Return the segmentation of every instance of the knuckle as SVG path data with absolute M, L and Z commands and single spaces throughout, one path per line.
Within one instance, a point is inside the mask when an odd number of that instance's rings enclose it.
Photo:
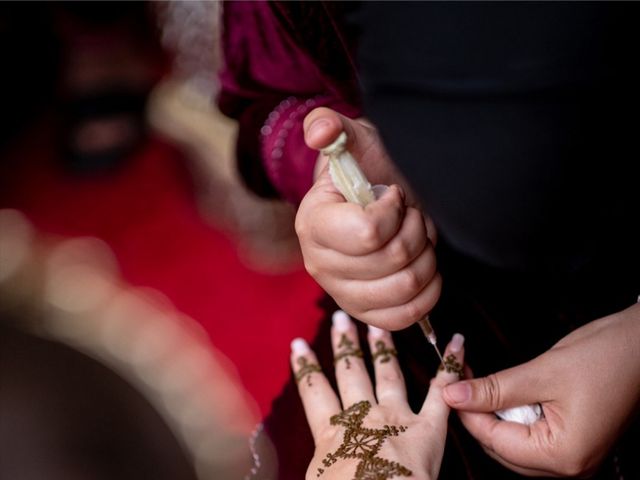
M 403 217 L 405 217 L 407 209 L 406 209 L 402 195 L 396 187 L 395 191 L 394 200 L 391 206 L 393 209 L 393 214 L 397 217 L 397 221 L 400 222 L 402 221 Z
M 379 384 L 384 383 L 392 383 L 394 384 L 402 380 L 402 376 L 397 372 L 394 370 L 382 373 L 377 376 L 377 380 Z
M 404 314 L 401 316 L 403 317 L 399 323 L 402 323 L 405 327 L 410 325 L 414 323 L 420 319 L 424 314 L 423 310 L 419 306 L 415 301 L 411 301 L 404 305 Z
M 406 239 L 401 236 L 397 236 L 394 240 L 389 243 L 388 252 L 388 256 L 393 264 L 398 268 L 403 267 L 409 263 L 412 257 L 410 248 Z
M 416 269 L 408 268 L 404 270 L 403 269 L 402 274 L 401 289 L 407 292 L 413 296 L 422 289 L 423 285 L 422 279 Z
M 316 442 L 318 444 L 330 444 L 335 441 L 338 434 L 337 430 L 334 426 L 329 428 L 324 428 L 317 433 Z
M 366 323 L 390 332 L 403 329 L 411 325 L 411 322 L 407 322 L 402 311 L 398 311 L 387 313 L 387 312 L 376 310 L 378 311 L 369 311 L 361 317 L 356 317 L 358 318 Z
M 358 230 L 357 235 L 358 240 L 366 251 L 370 252 L 378 249 L 381 241 L 380 234 L 377 224 L 371 220 L 365 220 Z
M 424 257 L 421 262 L 423 266 L 423 271 L 424 279 L 429 282 L 439 279 L 435 278 L 437 271 L 437 264 L 434 250 L 432 248 L 428 248 L 425 252 Z
M 358 318 L 366 323 L 390 332 L 400 330 L 407 326 L 403 320 L 402 315 L 393 314 L 382 314 L 378 311 L 374 312 L 372 311 Z
M 437 302 L 440 296 L 442 288 L 442 281 L 440 275 L 436 275 L 436 277 L 429 283 L 428 287 L 428 293 L 426 297 L 426 311 L 431 311 Z
M 336 294 L 335 296 L 328 291 L 333 298 L 338 306 L 350 316 L 358 319 L 366 323 L 368 323 L 369 312 L 350 302 L 346 299 Z
M 308 274 L 312 277 L 317 281 L 320 275 L 320 270 L 315 262 L 312 261 L 308 256 L 304 256 L 303 259 L 304 263 L 304 267 Z
M 416 229 L 420 235 L 426 237 L 426 228 L 425 223 L 423 219 L 423 215 L 421 211 L 414 207 L 407 207 L 405 215 L 405 221 L 410 222 L 414 229 Z
M 557 470 L 562 476 L 582 478 L 588 477 L 596 471 L 598 464 L 593 455 L 586 455 L 580 452 L 569 452 L 563 459 Z
M 335 370 L 337 375 L 341 375 L 358 377 L 363 376 L 368 376 L 366 368 L 361 360 L 355 357 L 348 357 L 347 359 L 343 358 L 339 360 L 335 364 Z M 359 385 L 357 385 L 345 382 L 341 391 L 345 397 L 357 397 L 359 392 Z M 337 348 L 335 344 L 333 348 Z
M 307 237 L 308 230 L 306 221 L 303 215 L 299 213 L 295 218 L 294 226 L 296 234 L 301 241 Z
M 434 269 L 434 274 L 435 272 L 435 268 L 437 264 L 437 261 L 435 249 L 430 241 L 427 241 L 425 247 L 425 251 L 426 259 L 430 266 Z
M 586 465 L 586 461 L 576 460 L 569 460 L 564 463 L 559 469 L 558 473 L 566 477 L 586 477 L 590 469 Z
M 499 380 L 495 374 L 489 374 L 485 379 L 480 385 L 480 393 L 483 397 L 493 409 L 499 409 L 501 406 L 501 393 Z

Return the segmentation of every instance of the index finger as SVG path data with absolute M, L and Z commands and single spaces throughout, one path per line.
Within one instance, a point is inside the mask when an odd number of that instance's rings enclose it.
M 458 411 L 459 416 L 463 424 L 470 434 L 488 449 L 506 462 L 524 468 L 540 470 L 547 468 L 549 461 L 545 454 L 545 449 L 539 447 L 546 444 L 551 432 L 545 418 L 530 425 L 525 425 L 513 422 L 499 420 L 493 413 L 477 413 Z
M 306 342 L 302 338 L 297 338 L 291 342 L 291 363 L 306 416 L 313 436 L 315 440 L 323 427 L 329 425 L 328 419 L 341 411 L 339 400 L 319 366 L 315 355 Z

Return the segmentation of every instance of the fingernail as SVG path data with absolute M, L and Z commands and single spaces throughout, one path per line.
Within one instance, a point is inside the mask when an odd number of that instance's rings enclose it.
M 320 118 L 311 123 L 307 132 L 310 135 L 314 135 L 318 131 L 328 126 L 330 124 L 329 123 L 326 119 Z
M 471 394 L 471 389 L 469 384 L 465 382 L 459 382 L 447 386 L 445 389 L 447 395 L 454 403 L 458 404 L 467 402 L 470 398 Z
M 372 187 L 373 195 L 374 193 L 374 198 L 377 200 L 381 198 L 389 189 L 390 187 L 386 185 L 381 184 L 377 184 Z
M 385 330 L 379 328 L 371 325 L 368 326 L 369 333 L 372 337 L 377 338 L 384 336 Z
M 293 353 L 299 355 L 303 355 L 309 352 L 310 348 L 308 344 L 304 339 L 300 338 L 295 338 L 291 343 L 291 349 Z
M 464 343 L 465 339 L 463 335 L 459 333 L 455 333 L 452 338 L 451 342 L 450 343 L 450 348 L 451 352 L 456 353 L 460 352 Z
M 333 325 L 336 330 L 342 332 L 349 330 L 351 323 L 349 316 L 345 312 L 341 310 L 337 310 L 337 311 L 333 313 L 332 320 Z

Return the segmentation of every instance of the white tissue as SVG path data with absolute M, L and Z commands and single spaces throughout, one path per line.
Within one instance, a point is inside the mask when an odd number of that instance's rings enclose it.
M 496 411 L 495 413 L 501 420 L 510 421 L 526 425 L 531 425 L 542 417 L 542 409 L 540 404 L 536 404 L 534 405 L 529 405 L 517 407 Z M 640 304 L 640 294 L 637 300 Z
M 514 422 L 526 425 L 531 425 L 542 417 L 542 409 L 539 403 L 532 405 L 527 405 L 496 411 L 495 414 L 502 420 Z

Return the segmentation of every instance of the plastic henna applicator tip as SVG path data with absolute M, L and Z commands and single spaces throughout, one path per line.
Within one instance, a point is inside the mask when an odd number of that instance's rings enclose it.
M 430 323 L 428 314 L 417 322 L 422 330 L 427 340 L 434 348 L 438 356 L 440 361 L 443 368 L 446 368 L 443 357 L 437 345 L 437 340 L 434 329 Z

